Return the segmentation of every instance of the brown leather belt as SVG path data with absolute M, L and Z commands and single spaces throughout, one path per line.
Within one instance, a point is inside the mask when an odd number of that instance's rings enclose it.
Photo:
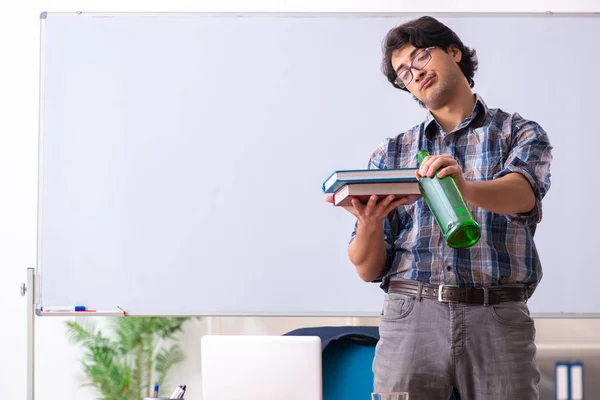
M 526 301 L 533 294 L 533 289 L 526 289 L 523 287 L 507 287 L 497 286 L 488 288 L 487 303 L 485 297 L 485 290 L 482 288 L 467 288 L 450 285 L 435 285 L 422 283 L 421 297 L 433 299 L 446 303 L 463 303 L 487 305 L 494 305 L 502 302 L 517 301 Z M 388 293 L 398 293 L 410 295 L 418 295 L 419 289 L 419 283 L 408 281 L 393 281 L 389 283 Z

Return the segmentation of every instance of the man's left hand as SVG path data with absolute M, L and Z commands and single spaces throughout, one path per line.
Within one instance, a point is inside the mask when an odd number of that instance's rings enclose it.
M 448 155 L 434 155 L 432 156 L 427 156 L 422 162 L 420 167 L 416 172 L 417 179 L 424 177 L 432 178 L 436 171 L 440 170 L 437 175 L 438 179 L 450 175 L 454 176 L 455 181 L 460 191 L 464 193 L 467 183 L 465 179 L 461 168 L 453 157 Z

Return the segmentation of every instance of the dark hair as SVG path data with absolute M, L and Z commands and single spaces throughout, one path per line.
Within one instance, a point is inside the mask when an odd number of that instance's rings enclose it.
M 394 83 L 397 75 L 391 63 L 392 53 L 408 44 L 418 48 L 424 48 L 434 46 L 438 47 L 446 52 L 448 47 L 453 44 L 457 46 L 462 53 L 462 57 L 458 65 L 466 78 L 471 89 L 474 85 L 473 77 L 478 65 L 476 51 L 465 46 L 457 35 L 449 28 L 434 18 L 428 16 L 424 16 L 400 25 L 390 30 L 387 34 L 384 40 L 383 47 L 384 56 L 382 64 L 382 72 L 386 75 L 389 82 L 395 87 L 402 90 L 408 91 L 408 89 L 402 89 Z

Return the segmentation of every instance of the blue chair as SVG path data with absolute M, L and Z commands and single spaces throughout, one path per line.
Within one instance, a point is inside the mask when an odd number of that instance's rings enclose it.
M 322 360 L 323 400 L 362 400 L 369 399 L 373 389 L 373 378 L 372 365 L 376 344 L 379 339 L 378 327 L 367 327 L 344 326 L 340 327 L 330 327 L 300 328 L 287 333 L 284 335 L 305 336 L 317 336 L 321 338 L 323 356 Z M 450 400 L 460 400 L 455 389 Z
M 361 400 L 370 399 L 373 387 L 373 378 L 372 365 L 376 343 L 379 339 L 378 327 L 362 327 L 344 326 L 342 327 L 330 327 L 302 328 L 290 332 L 285 335 L 306 336 L 317 336 L 321 338 L 323 355 L 322 362 L 323 378 L 323 400 Z

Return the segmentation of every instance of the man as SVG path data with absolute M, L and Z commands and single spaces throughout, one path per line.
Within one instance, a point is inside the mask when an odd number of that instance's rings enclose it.
M 544 130 L 536 123 L 498 109 L 488 108 L 480 96 L 472 93 L 477 62 L 475 51 L 466 47 L 454 32 L 434 18 L 423 17 L 393 28 L 385 37 L 383 71 L 394 87 L 410 92 L 417 101 L 430 112 L 426 121 L 382 144 L 370 157 L 369 168 L 417 167 L 416 153 L 425 148 L 430 154 L 419 167 L 416 178 L 452 175 L 481 228 L 481 237 L 478 243 L 467 249 L 449 248 L 431 212 L 423 200 L 405 206 L 406 199 L 371 197 L 365 205 L 354 199 L 347 208 L 358 220 L 347 252 L 360 277 L 367 282 L 379 281 L 386 292 L 380 324 L 380 336 L 373 365 L 375 391 L 408 391 L 412 400 L 448 399 L 455 387 L 463 399 L 537 399 L 540 375 L 535 359 L 535 329 L 526 302 L 543 275 L 533 239 L 535 229 L 541 218 L 541 201 L 550 186 L 551 145 Z

